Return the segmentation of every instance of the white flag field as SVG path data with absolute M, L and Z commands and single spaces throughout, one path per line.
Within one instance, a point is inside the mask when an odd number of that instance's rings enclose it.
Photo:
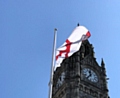
M 73 31 L 72 33 L 68 38 L 63 44 L 63 45 L 59 47 L 56 51 L 56 63 L 54 67 L 54 70 L 56 70 L 56 68 L 61 66 L 61 64 L 64 59 L 69 57 L 80 49 L 82 41 L 83 41 L 89 38 L 91 35 L 87 28 L 83 26 L 77 26 Z

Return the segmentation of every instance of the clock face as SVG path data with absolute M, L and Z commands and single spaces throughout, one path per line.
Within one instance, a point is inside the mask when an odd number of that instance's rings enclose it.
M 88 68 L 84 68 L 82 71 L 82 73 L 86 79 L 87 78 L 89 81 L 94 82 L 96 82 L 94 83 L 98 82 L 98 77 L 96 73 L 92 70 Z

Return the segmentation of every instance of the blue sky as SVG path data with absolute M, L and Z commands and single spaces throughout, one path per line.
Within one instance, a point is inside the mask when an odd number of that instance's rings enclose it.
M 50 69 L 52 57 L 52 48 L 53 44 L 54 28 L 58 28 L 57 44 L 57 48 L 65 41 L 72 31 L 76 26 L 78 22 L 82 25 L 86 26 L 88 28 L 92 35 L 89 40 L 92 45 L 93 43 L 96 59 L 100 65 L 101 58 L 103 58 L 106 65 L 107 75 L 110 79 L 108 82 L 109 94 L 111 98 L 119 98 L 120 84 L 120 77 L 119 79 L 120 71 L 120 65 L 119 67 L 120 62 L 119 58 L 120 54 L 120 38 L 119 40 L 120 32 L 119 34 L 120 28 L 120 1 L 118 0 L 68 0 L 26 0 L 0 0 L 0 59 L 0 98 L 48 98 L 48 84 L 50 76 Z

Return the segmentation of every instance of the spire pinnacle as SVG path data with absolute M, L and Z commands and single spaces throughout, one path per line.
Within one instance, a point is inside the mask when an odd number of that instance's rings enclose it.
M 105 65 L 102 57 L 101 65 Z
M 80 26 L 78 22 L 77 26 Z
M 103 58 L 102 58 L 101 62 L 101 66 L 104 68 L 105 68 L 105 64 Z

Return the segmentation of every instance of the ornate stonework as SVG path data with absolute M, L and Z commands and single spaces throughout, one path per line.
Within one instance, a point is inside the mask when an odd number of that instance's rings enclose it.
M 61 67 L 57 68 L 55 72 L 54 71 L 53 84 L 52 98 L 109 98 L 107 85 L 107 81 L 106 78 L 107 78 L 105 66 L 103 59 L 101 62 L 101 66 L 99 65 L 98 64 L 94 55 L 95 55 L 92 44 L 91 45 L 87 39 L 86 41 L 82 42 L 82 45 L 78 52 L 74 53 L 71 57 L 67 58 L 62 62 Z

